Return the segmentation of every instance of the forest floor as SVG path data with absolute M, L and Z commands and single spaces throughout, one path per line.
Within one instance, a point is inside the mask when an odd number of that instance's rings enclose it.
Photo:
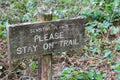
M 117 73 L 113 70 L 111 69 L 112 63 L 113 62 L 110 62 L 106 59 L 102 59 L 104 58 L 100 55 L 96 55 L 93 57 L 89 57 L 91 58 L 84 59 L 80 57 L 82 55 L 78 55 L 74 54 L 73 56 L 67 56 L 69 55 L 65 56 L 57 56 L 53 58 L 54 60 L 52 61 L 54 61 L 53 65 L 53 69 L 54 75 L 52 76 L 57 77 L 58 77 L 60 73 L 64 68 L 72 66 L 76 67 L 81 70 L 86 71 L 88 71 L 95 67 L 98 68 L 96 69 L 102 72 L 105 72 L 106 73 L 105 78 L 105 80 L 117 80 Z M 115 58 L 120 61 L 120 58 L 118 57 L 119 58 Z
M 74 51 L 69 51 L 64 54 L 54 54 L 52 58 L 52 63 L 53 75 L 52 75 L 55 80 L 59 80 L 60 75 L 61 77 L 61 72 L 63 72 L 65 68 L 70 68 L 71 66 L 76 68 L 76 70 L 86 72 L 86 73 L 92 70 L 97 72 L 102 72 L 106 74 L 102 75 L 103 80 L 120 80 L 120 19 L 119 4 L 119 0 L 89 0 L 91 1 L 85 0 L 42 0 L 38 0 L 45 3 L 40 5 L 42 10 L 42 7 L 44 10 L 44 6 L 47 6 L 45 10 L 45 11 L 50 9 L 54 11 L 55 17 L 53 17 L 57 19 L 68 18 L 78 16 L 82 16 L 88 18 L 88 23 L 86 24 L 85 31 L 85 38 L 87 37 L 85 45 L 86 49 L 84 49 L 78 52 Z M 31 78 L 34 80 L 37 80 L 38 75 L 36 67 L 39 67 L 35 64 L 38 64 L 38 60 L 33 58 L 18 60 L 14 60 L 12 64 L 13 66 L 13 70 L 11 71 L 10 72 L 8 54 L 7 40 L 2 38 L 6 36 L 6 32 L 4 32 L 5 26 L 12 23 L 12 24 L 26 22 L 33 21 L 31 22 L 37 21 L 37 16 L 39 13 L 39 9 L 37 12 L 37 4 L 36 0 L 1 0 L 0 2 L 0 6 L 1 14 L 0 12 L 1 17 L 0 28 L 0 80 L 27 80 Z M 51 2 L 51 1 L 55 1 L 56 2 Z
M 64 56 L 65 55 L 61 55 L 53 56 L 53 62 L 52 64 L 53 68 L 52 66 L 53 70 L 53 78 L 56 80 L 57 80 L 57 79 L 60 75 L 60 74 L 63 70 L 64 69 L 68 67 L 73 66 L 77 68 L 82 70 L 87 71 L 91 70 L 91 68 L 95 67 L 100 71 L 105 72 L 106 74 L 105 76 L 106 80 L 118 80 L 116 79 L 117 75 L 116 77 L 117 73 L 113 70 L 111 68 L 112 64 L 116 61 L 120 61 L 120 57 L 118 56 L 114 58 L 114 61 L 110 62 L 107 58 L 103 58 L 103 56 L 101 55 L 95 55 L 92 57 L 90 57 L 86 54 L 88 57 L 88 58 L 85 59 L 81 58 L 81 55 L 84 54 L 84 51 L 83 51 L 78 54 L 75 53 L 75 51 L 70 51 Z M 8 68 L 9 70 L 8 65 L 9 67 L 8 63 L 9 61 L 7 55 L 7 42 L 3 40 L 0 37 L 0 79 L 2 80 L 6 80 L 6 76 L 9 75 L 9 76 L 11 79 L 10 80 L 14 79 L 15 77 L 16 79 L 17 80 L 19 77 L 20 79 L 21 74 L 19 73 L 17 73 L 17 71 L 13 74 L 15 75 L 10 75 L 8 73 L 8 71 L 9 73 Z M 15 66 L 15 70 L 17 70 L 22 67 L 17 66 L 16 68 Z M 29 68 L 23 68 L 22 70 L 26 71 L 25 70 Z M 11 78 L 12 76 L 14 78 Z

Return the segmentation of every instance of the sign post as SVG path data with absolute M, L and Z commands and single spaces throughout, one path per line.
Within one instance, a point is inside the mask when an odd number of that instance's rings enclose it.
M 46 55 L 40 55 L 40 57 L 38 59 L 38 80 L 52 80 L 52 54 L 48 54 Z M 52 19 L 52 13 L 47 14 L 49 13 L 45 14 L 41 14 L 43 13 L 39 14 L 39 18 L 40 22 L 45 21 L 51 21 Z
M 67 20 L 49 21 L 43 22 L 27 23 L 11 25 L 7 28 L 8 34 L 8 39 L 9 55 L 12 60 L 15 59 L 25 58 L 33 56 L 37 56 L 38 57 L 42 55 L 50 54 L 50 56 L 52 52 L 59 52 L 66 51 L 71 49 L 80 48 L 83 42 L 84 29 L 85 21 L 85 20 L 81 18 L 78 18 L 74 19 Z M 49 73 L 47 69 L 43 70 L 39 70 L 41 76 L 42 74 L 41 80 L 51 80 L 50 78 L 51 75 L 44 75 L 44 73 L 42 73 L 47 71 L 47 73 L 48 74 L 52 72 L 50 70 Z M 39 64 L 39 65 L 43 65 L 41 64 L 48 66 L 48 68 L 50 68 L 51 62 L 49 63 L 48 61 L 51 60 L 51 57 L 48 58 L 50 59 L 44 58 L 45 59 L 41 58 Z M 42 78 L 47 77 L 49 78 L 44 79 Z M 41 66 L 42 69 L 45 67 L 43 66 Z M 44 63 L 48 63 L 50 64 L 42 64 Z M 41 62 L 43 63 L 40 63 Z

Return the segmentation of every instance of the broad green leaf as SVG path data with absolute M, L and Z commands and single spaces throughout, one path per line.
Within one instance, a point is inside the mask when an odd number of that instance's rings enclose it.
M 115 68 L 116 73 L 117 72 L 120 72 L 120 65 L 117 65 Z
M 110 34 L 113 35 L 119 33 L 120 30 L 119 27 L 117 27 L 113 26 L 110 30 Z
M 103 23 L 103 27 L 106 28 L 107 28 L 111 25 L 108 21 L 104 21 Z
M 119 51 L 120 49 L 120 44 L 117 44 L 116 46 L 116 50 Z
M 111 50 L 107 49 L 109 50 L 104 50 L 104 58 L 109 57 L 110 53 L 111 55 Z
M 88 76 L 92 79 L 95 73 L 94 74 L 94 70 L 93 72 L 92 70 L 88 72 Z

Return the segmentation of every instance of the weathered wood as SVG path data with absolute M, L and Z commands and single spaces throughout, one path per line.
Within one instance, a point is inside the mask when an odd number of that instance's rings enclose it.
M 85 23 L 84 19 L 79 18 L 77 19 L 64 20 L 54 21 L 33 23 L 21 24 L 12 25 L 8 27 L 8 31 L 9 31 L 8 35 L 9 49 L 10 55 L 12 59 L 27 57 L 36 55 L 38 56 L 42 54 L 48 54 L 55 51 L 66 51 L 70 49 L 79 48 L 81 45 L 83 41 L 84 27 L 84 23 Z
M 38 59 L 42 60 L 38 62 L 41 62 L 41 65 L 39 65 L 39 70 L 42 72 L 38 74 L 42 75 L 38 77 L 40 77 L 39 80 L 52 80 L 52 54 L 46 54 L 48 55 L 43 55 Z
M 11 57 L 11 52 L 10 54 L 11 50 L 10 52 L 10 47 L 9 43 L 10 45 L 9 36 L 10 38 L 9 33 L 10 33 L 8 27 L 7 29 L 7 33 L 8 45 L 8 55 L 9 63 L 8 61 L 9 67 L 9 73 L 11 73 L 13 69 L 13 64 L 12 66 L 13 61 Z
M 44 14 L 46 13 L 43 14 L 42 12 L 39 16 L 39 19 L 37 19 L 41 22 L 47 21 L 51 21 L 52 20 L 52 16 L 51 12 L 49 13 Z
M 36 56 L 39 58 L 38 63 L 39 66 L 38 71 L 38 80 L 52 80 L 52 62 L 51 57 L 52 59 L 52 54 L 50 53 L 57 51 L 57 52 L 66 51 L 71 49 L 80 48 L 83 42 L 84 28 L 85 20 L 81 18 L 77 18 L 77 19 L 64 20 L 54 21 L 41 22 L 33 23 L 25 23 L 21 24 L 11 25 L 7 28 L 8 32 L 8 39 L 9 55 L 11 60 L 16 59 L 31 57 Z M 52 18 L 46 19 L 48 18 L 40 18 L 46 20 L 48 20 Z
M 40 55 L 38 59 L 38 80 L 42 80 L 42 74 L 41 76 L 42 72 L 42 57 L 44 56 Z
M 52 54 L 48 54 L 46 55 L 40 55 L 40 57 L 38 59 L 38 80 L 52 80 Z M 42 15 L 44 14 L 39 14 L 40 18 L 39 17 L 40 21 L 48 21 L 52 20 L 52 14 L 48 14 L 44 15 L 46 14 Z

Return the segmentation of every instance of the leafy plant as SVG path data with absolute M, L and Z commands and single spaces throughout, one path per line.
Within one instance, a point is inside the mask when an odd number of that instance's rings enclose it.
M 85 72 L 79 71 L 76 70 L 75 67 L 70 67 L 72 68 L 65 68 L 61 74 L 60 79 L 63 80 L 90 80 L 88 76 L 87 76 Z
M 60 79 L 61 80 L 105 80 L 103 77 L 104 72 L 103 74 L 103 72 L 98 72 L 100 71 L 96 72 L 92 70 L 91 70 L 87 72 L 76 70 L 76 68 L 75 67 L 71 67 L 69 68 L 65 68 L 61 74 Z
M 5 40 L 6 34 L 5 26 L 1 24 L 0 25 L 0 38 L 1 36 L 3 40 L 4 38 Z
M 26 22 L 33 22 L 37 21 L 37 15 L 39 14 L 39 10 L 38 8 L 47 10 L 48 11 L 52 11 L 54 20 L 59 19 L 71 18 L 81 16 L 85 18 L 86 18 L 87 22 L 85 29 L 85 34 L 87 38 L 85 38 L 85 42 L 84 53 L 89 55 L 92 56 L 99 54 L 97 55 L 102 55 L 103 58 L 111 59 L 115 57 L 112 56 L 115 55 L 120 51 L 120 43 L 119 34 L 120 28 L 113 23 L 118 22 L 120 21 L 120 0 L 38 0 L 41 1 L 41 5 L 38 6 L 38 4 L 37 0 L 3 0 L 1 1 L 0 2 L 0 37 L 2 37 L 2 39 L 6 38 L 6 31 L 5 27 L 9 24 L 12 24 Z M 78 70 L 74 67 L 69 67 L 71 68 L 65 68 L 62 72 L 60 78 L 62 80 L 104 80 L 103 77 L 104 72 L 97 71 L 92 69 L 88 71 L 84 71 Z M 120 79 L 120 73 L 119 75 L 120 68 L 118 63 L 114 65 L 114 71 L 118 72 L 118 80 Z M 38 67 L 36 62 L 33 61 L 31 64 L 29 64 L 30 69 L 33 70 L 37 68 Z M 64 53 L 62 53 L 66 55 L 68 54 Z
M 117 79 L 119 80 L 120 78 L 120 63 L 118 62 L 115 63 L 115 64 L 111 66 L 111 70 L 112 69 L 116 70 L 114 71 L 117 72 Z
M 96 72 L 92 70 L 90 70 L 87 75 L 90 77 L 90 80 L 106 80 L 103 78 L 103 74 L 105 73 L 97 71 L 98 72 Z

